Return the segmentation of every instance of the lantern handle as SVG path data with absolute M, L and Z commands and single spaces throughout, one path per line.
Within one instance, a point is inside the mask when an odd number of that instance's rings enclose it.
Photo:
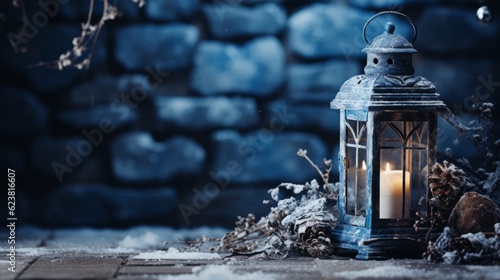
M 377 17 L 384 14 L 393 14 L 398 15 L 407 20 L 411 25 L 413 29 L 413 37 L 410 43 L 412 44 L 415 42 L 417 35 L 417 29 L 414 23 L 411 19 L 411 18 L 406 15 L 399 12 L 393 11 L 384 11 L 376 14 L 369 19 L 368 20 L 365 24 L 363 28 L 363 36 L 364 40 L 368 46 L 372 42 L 368 40 L 368 39 L 366 35 L 366 30 L 370 22 L 376 18 Z

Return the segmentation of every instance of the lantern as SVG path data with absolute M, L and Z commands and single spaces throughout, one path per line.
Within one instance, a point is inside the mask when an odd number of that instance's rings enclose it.
M 415 25 L 407 15 L 390 11 L 377 14 L 368 20 L 363 29 L 363 36 L 367 46 L 363 51 L 367 53 L 367 63 L 364 69 L 365 74 L 352 77 L 344 83 L 331 104 L 331 108 L 340 110 L 340 145 L 339 152 L 340 190 L 338 204 L 340 217 L 338 225 L 331 231 L 338 248 L 357 251 L 357 258 L 362 259 L 404 257 L 421 257 L 422 247 L 418 240 L 424 240 L 426 232 L 416 232 L 413 226 L 417 218 L 417 212 L 424 216 L 429 215 L 428 171 L 435 162 L 436 152 L 437 112 L 446 106 L 440 101 L 434 85 L 425 78 L 413 75 L 412 54 L 416 52 L 412 45 L 416 38 L 417 33 Z M 386 23 L 384 33 L 376 37 L 370 42 L 366 36 L 366 28 L 373 19 L 380 15 L 388 13 L 399 15 L 408 21 L 413 28 L 413 37 L 411 43 L 403 37 L 394 33 L 395 25 L 390 22 Z

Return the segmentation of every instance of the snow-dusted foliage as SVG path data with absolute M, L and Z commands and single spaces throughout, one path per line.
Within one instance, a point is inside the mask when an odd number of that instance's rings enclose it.
M 464 186 L 464 191 L 474 191 L 488 196 L 498 205 L 500 205 L 500 137 L 496 134 L 495 120 L 492 111 L 495 104 L 488 102 L 482 102 L 473 95 L 469 97 L 474 101 L 473 107 L 475 110 L 469 115 L 477 117 L 477 120 L 469 121 L 468 125 L 464 125 L 460 116 L 456 116 L 449 109 L 447 114 L 440 114 L 441 117 L 454 127 L 458 135 L 452 143 L 458 146 L 463 139 L 470 143 L 476 151 L 476 155 L 482 157 L 482 166 L 474 166 L 468 158 L 456 154 L 451 147 L 447 147 L 444 152 L 448 161 L 456 165 L 466 173 L 466 180 Z
M 456 129 L 457 135 L 452 144 L 459 146 L 462 138 L 469 142 L 476 151 L 476 155 L 482 157 L 481 164 L 474 163 L 474 160 L 456 154 L 450 146 L 443 151 L 446 159 L 444 166 L 436 165 L 429 177 L 430 183 L 429 187 L 433 197 L 429 202 L 433 212 L 431 217 L 434 221 L 433 225 L 447 226 L 449 216 L 465 215 L 462 209 L 453 209 L 461 195 L 473 191 L 491 198 L 496 205 L 500 205 L 500 139 L 496 134 L 494 118 L 492 112 L 494 105 L 489 102 L 483 102 L 472 95 L 471 99 L 474 103 L 470 116 L 476 116 L 476 120 L 469 121 L 465 126 L 460 116 L 456 116 L 448 109 L 447 113 L 439 115 Z M 494 232 L 481 232 L 464 234 L 454 238 L 452 228 L 446 227 L 435 242 L 430 242 L 427 251 L 424 255 L 428 260 L 441 261 L 448 263 L 486 263 L 491 262 L 500 263 L 500 224 L 496 223 Z M 467 228 L 465 224 L 459 227 Z M 472 209 L 479 209 L 471 205 Z
M 331 254 L 333 248 L 330 237 L 331 228 L 335 226 L 337 220 L 335 216 L 336 210 L 336 189 L 339 185 L 329 184 L 321 187 L 316 180 L 312 181 L 303 185 L 299 184 L 283 183 L 268 191 L 276 205 L 270 209 L 270 213 L 256 222 L 254 214 L 249 214 L 246 218 L 239 217 L 234 230 L 228 233 L 222 238 L 220 244 L 213 250 L 226 250 L 234 254 L 242 254 L 247 255 L 260 254 L 264 257 L 273 256 L 285 257 L 291 254 L 302 254 L 314 257 L 324 257 Z M 291 197 L 279 199 L 282 190 L 292 191 Z M 270 200 L 263 203 L 269 204 Z
M 500 186 L 499 188 L 500 182 L 500 160 L 494 163 L 495 167 L 496 167 L 494 171 L 492 172 L 485 172 L 485 176 L 486 178 L 483 182 L 482 187 L 483 193 L 487 195 L 498 205 L 500 205 Z
M 301 194 L 300 198 L 291 197 L 280 200 L 276 200 L 276 195 L 274 198 L 277 202 L 277 207 L 272 207 L 267 219 L 272 228 L 277 231 L 284 242 L 287 251 L 303 253 L 312 256 L 319 257 L 328 255 L 332 249 L 330 237 L 331 228 L 335 226 L 337 220 L 336 215 L 336 186 L 331 184 L 320 187 L 316 180 L 312 180 L 311 182 L 304 185 L 299 185 L 287 183 L 283 183 L 273 189 L 269 190 L 269 194 L 277 194 L 281 188 L 292 190 L 294 194 Z
M 311 182 L 304 185 L 300 185 L 288 183 L 281 183 L 279 186 L 268 191 L 277 203 L 277 207 L 272 207 L 269 215 L 268 216 L 269 221 L 273 222 L 280 221 L 281 225 L 285 227 L 294 225 L 300 218 L 307 214 L 311 214 L 325 212 L 328 196 L 323 194 L 329 193 L 328 187 L 333 190 L 336 186 L 324 186 L 324 192 L 320 192 L 320 187 L 316 180 L 312 180 Z M 280 188 L 284 188 L 288 190 L 293 190 L 293 194 L 300 194 L 305 191 L 307 192 L 303 194 L 299 200 L 294 197 L 279 200 L 278 195 Z M 328 197 L 333 201 L 336 197 Z
M 489 264 L 493 263 L 500 264 L 500 222 L 495 225 L 495 233 L 485 233 L 481 232 L 473 234 L 471 233 L 465 234 L 459 237 L 453 237 L 450 228 L 447 226 L 443 232 L 435 242 L 430 242 L 424 257 L 431 261 L 442 261 L 449 264 L 457 264 L 476 263 Z

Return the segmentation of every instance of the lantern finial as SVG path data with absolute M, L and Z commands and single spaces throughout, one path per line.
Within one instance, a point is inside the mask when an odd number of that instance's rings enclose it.
M 393 34 L 395 30 L 395 26 L 394 23 L 390 22 L 387 22 L 385 25 L 385 29 L 387 33 L 392 34 Z
M 364 28 L 363 33 L 368 46 L 362 50 L 367 53 L 367 64 L 365 68 L 365 73 L 368 75 L 376 74 L 391 75 L 413 75 L 414 71 L 412 64 L 412 53 L 416 52 L 412 45 L 417 33 L 414 23 L 406 16 L 396 12 L 389 11 L 377 14 L 367 21 Z M 389 13 L 399 15 L 408 20 L 412 26 L 414 31 L 414 35 L 410 43 L 406 38 L 394 33 L 396 27 L 394 23 L 388 21 L 385 25 L 385 32 L 369 41 L 366 37 L 366 30 L 368 23 L 378 16 L 385 13 Z

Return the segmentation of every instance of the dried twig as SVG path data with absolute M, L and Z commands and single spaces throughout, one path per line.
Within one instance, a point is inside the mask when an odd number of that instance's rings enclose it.
M 41 62 L 30 65 L 27 67 L 34 67 L 45 66 L 49 68 L 54 68 L 61 70 L 72 67 L 73 68 L 88 70 L 92 59 L 93 51 L 100 33 L 105 23 L 116 18 L 119 14 L 117 7 L 109 3 L 109 0 L 102 0 L 103 12 L 97 23 L 92 24 L 92 17 L 94 13 L 95 0 L 89 0 L 89 9 L 86 21 L 80 26 L 82 27 L 81 34 L 72 40 L 72 48 L 59 56 L 57 60 L 45 62 Z M 20 8 L 24 17 L 26 17 L 26 10 L 23 0 L 13 0 L 13 5 Z M 145 0 L 130 0 L 133 2 L 137 3 L 139 7 L 145 6 Z M 12 45 L 15 49 L 18 47 Z M 21 30 L 25 29 L 24 25 Z
M 331 159 L 326 160 L 328 159 L 324 158 L 323 161 L 324 166 L 325 164 L 325 172 L 321 171 L 319 167 L 307 156 L 307 150 L 301 149 L 299 149 L 297 153 L 298 156 L 301 157 L 305 158 L 316 170 L 318 172 L 322 179 L 325 185 L 329 185 L 329 175 L 332 169 L 332 164 Z

